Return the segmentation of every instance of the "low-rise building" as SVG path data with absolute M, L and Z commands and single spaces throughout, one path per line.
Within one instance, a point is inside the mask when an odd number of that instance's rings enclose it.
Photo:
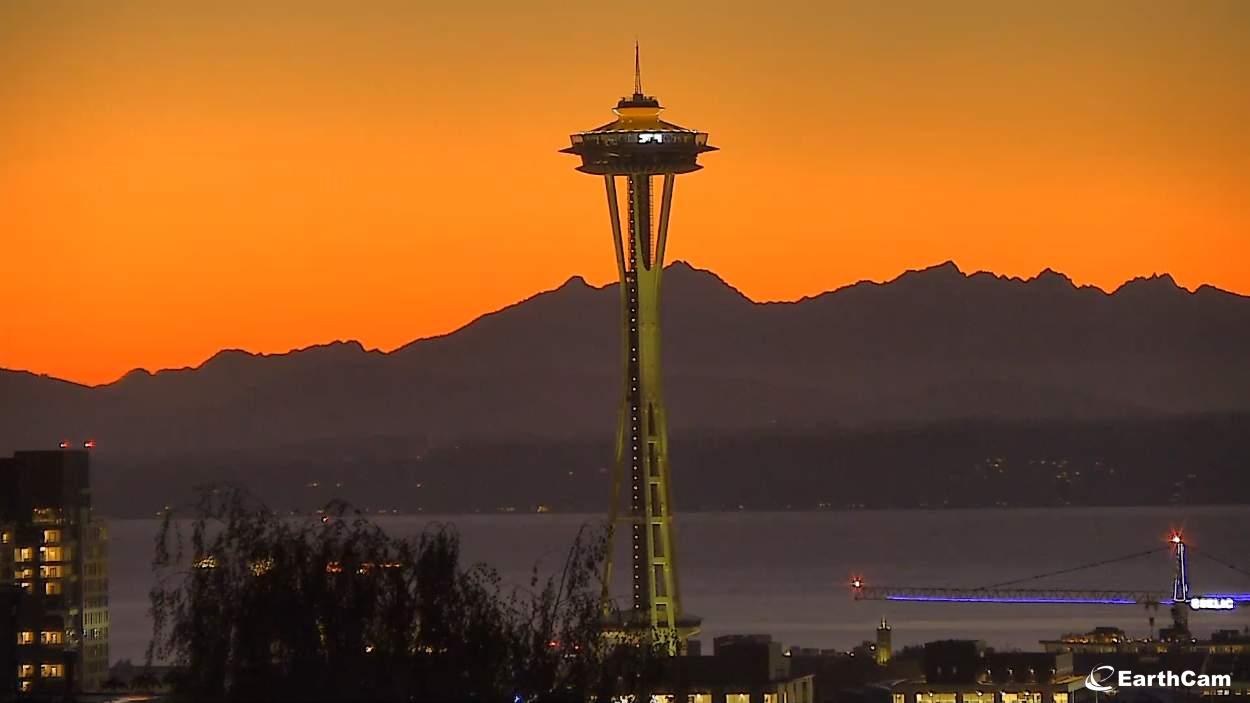
M 1067 633 L 1056 640 L 1041 640 L 1044 651 L 1053 653 L 1070 652 L 1079 655 L 1117 654 L 1148 655 L 1160 655 L 1172 652 L 1184 652 L 1226 654 L 1250 654 L 1250 631 L 1231 629 L 1218 630 L 1205 639 L 1190 634 L 1182 638 L 1171 637 L 1164 639 L 1129 637 L 1122 629 L 1111 627 L 1097 627 L 1087 633 Z
M 1078 692 L 1084 691 L 1084 676 L 1073 674 L 1071 653 L 1021 652 L 998 653 L 987 649 L 982 642 L 967 640 L 945 640 L 926 644 L 924 651 L 924 678 L 890 682 L 889 689 L 893 703 L 1072 703 Z
M 654 688 L 651 700 L 655 703 L 816 703 L 814 676 L 792 674 L 789 658 L 783 652 L 781 645 L 767 635 L 729 635 L 713 640 L 713 653 L 708 656 L 676 656 L 667 668 L 662 683 Z

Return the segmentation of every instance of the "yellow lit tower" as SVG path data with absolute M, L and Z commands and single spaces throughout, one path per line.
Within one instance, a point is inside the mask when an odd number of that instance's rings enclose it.
M 602 126 L 571 135 L 571 146 L 561 151 L 581 157 L 579 171 L 604 178 L 621 293 L 623 397 L 619 416 L 609 521 L 613 538 L 619 525 L 628 523 L 631 537 L 632 607 L 623 609 L 621 629 L 653 632 L 668 639 L 674 652 L 683 648 L 686 640 L 698 630 L 700 619 L 683 613 L 677 574 L 666 416 L 661 389 L 659 310 L 662 271 L 676 175 L 698 171 L 698 155 L 716 148 L 707 144 L 707 134 L 660 120 L 661 107 L 657 99 L 642 93 L 636 46 L 634 94 L 619 101 L 614 111 L 618 119 Z M 604 581 L 605 606 L 608 602 L 614 549 L 609 549 Z M 658 209 L 654 185 L 660 185 Z
M 883 666 L 888 665 L 892 657 L 892 636 L 891 627 L 883 616 L 876 631 L 875 661 L 879 665 Z

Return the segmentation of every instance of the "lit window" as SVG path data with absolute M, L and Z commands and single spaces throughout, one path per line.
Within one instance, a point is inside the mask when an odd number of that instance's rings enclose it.
M 63 560 L 63 548 L 58 546 L 53 546 L 49 547 L 40 547 L 40 560 L 46 562 L 54 562 Z
M 64 678 L 64 665 L 55 663 L 44 663 L 40 665 L 40 674 L 41 678 Z
M 15 550 L 15 561 L 22 562 L 32 561 L 34 558 L 34 553 L 33 548 L 27 547 L 20 547 Z
M 25 567 L 20 569 L 15 569 L 14 578 L 18 580 L 34 578 L 35 573 L 33 567 Z
M 61 565 L 40 565 L 40 576 L 43 578 L 62 578 L 65 576 L 66 568 Z
M 32 689 L 32 682 L 29 680 L 22 680 L 19 684 L 19 692 L 24 693 L 29 693 Z
M 34 672 L 34 668 L 33 664 L 21 664 L 17 667 L 18 677 L 21 678 L 29 678 L 33 676 Z
M 56 544 L 60 543 L 62 534 L 61 530 L 57 529 L 49 529 L 43 531 L 43 542 L 46 544 Z
M 49 581 L 45 582 L 45 595 L 54 596 L 63 594 L 63 587 L 61 581 L 57 581 Z
M 33 584 L 28 581 L 24 582 L 21 582 L 16 585 L 21 588 L 27 593 L 33 593 Z
M 17 635 L 17 645 L 28 645 L 34 642 L 34 631 L 20 631 Z
M 12 539 L 12 534 L 6 531 L 4 532 L 0 532 L 0 544 L 7 544 L 11 543 Z
M 42 631 L 40 634 L 40 643 L 44 645 L 57 645 L 64 644 L 64 633 L 60 631 Z

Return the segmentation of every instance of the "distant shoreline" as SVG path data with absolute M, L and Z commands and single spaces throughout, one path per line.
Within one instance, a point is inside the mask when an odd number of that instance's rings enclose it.
M 1057 506 L 971 506 L 949 507 L 885 507 L 806 509 L 701 509 L 677 510 L 676 517 L 720 515 L 803 515 L 865 513 L 875 514 L 892 512 L 921 513 L 980 512 L 998 511 L 1022 513 L 1031 511 L 1038 512 L 1099 510 L 1105 512 L 1132 512 L 1145 510 L 1204 511 L 1221 510 L 1250 511 L 1250 502 L 1238 503 L 1217 503 L 1182 505 L 1158 504 L 1123 505 L 1089 504 Z M 606 518 L 606 512 L 568 511 L 551 510 L 546 512 L 528 511 L 424 512 L 361 512 L 361 517 L 386 519 L 403 518 L 483 518 L 487 517 L 506 518 L 543 517 L 550 518 L 575 517 Z M 100 514 L 100 519 L 122 521 L 159 520 L 160 516 L 124 516 Z M 288 517 L 314 517 L 318 513 L 288 513 Z M 188 509 L 183 519 L 189 519 L 191 515 Z

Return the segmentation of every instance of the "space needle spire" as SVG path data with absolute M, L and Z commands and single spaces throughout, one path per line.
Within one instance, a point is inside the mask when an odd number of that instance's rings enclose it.
M 638 40 L 635 40 L 635 60 L 634 83 L 634 95 L 641 96 L 642 92 L 640 68 L 640 53 Z

